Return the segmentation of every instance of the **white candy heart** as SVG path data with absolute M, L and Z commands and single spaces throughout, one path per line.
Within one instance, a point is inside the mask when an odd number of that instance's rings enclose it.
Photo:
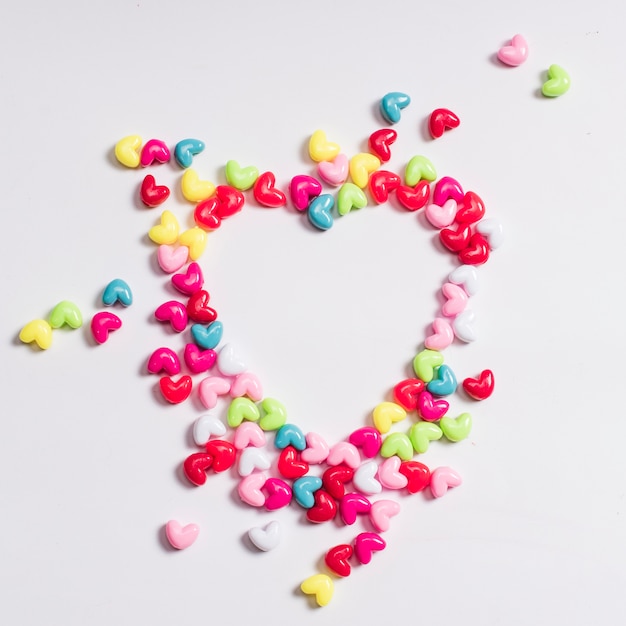
M 463 286 L 463 287 L 469 296 L 475 295 L 478 291 L 479 284 L 477 271 L 475 266 L 463 264 L 450 273 L 449 280 L 452 283 Z
M 371 495 L 380 493 L 382 490 L 382 485 L 375 477 L 378 471 L 378 466 L 376 462 L 372 461 L 367 461 L 357 468 L 354 473 L 352 481 L 357 490 L 366 495 Z
M 503 228 L 501 223 L 495 218 L 487 218 L 487 219 L 480 220 L 476 226 L 476 230 L 487 239 L 490 249 L 494 250 L 502 244 L 503 240 Z
M 474 312 L 470 309 L 466 309 L 454 319 L 452 326 L 456 337 L 462 341 L 469 343 L 476 340 L 476 333 L 474 328 L 475 318 Z
M 223 437 L 226 433 L 226 428 L 224 423 L 218 418 L 210 414 L 207 414 L 200 417 L 195 421 L 193 429 L 193 436 L 195 443 L 199 446 L 204 446 L 209 441 L 210 437 L 214 435 L 218 437 Z
M 227 343 L 221 349 L 218 354 L 217 361 L 217 367 L 220 373 L 225 376 L 236 376 L 244 372 L 247 368 L 247 367 L 244 361 L 237 352 L 233 344 Z
M 282 537 L 282 528 L 277 520 L 273 520 L 267 524 L 264 528 L 258 527 L 251 528 L 248 532 L 249 539 L 259 550 L 266 551 L 272 550 L 279 545 Z
M 238 472 L 241 477 L 248 476 L 257 469 L 262 471 L 270 468 L 271 462 L 267 454 L 264 449 L 255 447 L 247 447 L 241 451 L 238 463 Z

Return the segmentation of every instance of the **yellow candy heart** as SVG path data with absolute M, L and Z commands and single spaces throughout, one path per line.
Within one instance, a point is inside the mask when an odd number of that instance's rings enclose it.
M 328 575 L 322 574 L 317 574 L 311 576 L 301 583 L 301 588 L 302 592 L 308 595 L 315 595 L 315 598 L 318 605 L 322 607 L 327 605 L 331 601 L 334 591 L 334 585 L 332 580 Z
M 52 329 L 49 323 L 45 320 L 37 319 L 26 324 L 21 330 L 19 334 L 19 339 L 25 343 L 32 343 L 33 341 L 43 350 L 48 349 L 52 343 Z
M 139 166 L 140 162 L 140 151 L 142 144 L 142 140 L 140 136 L 136 135 L 130 135 L 119 140 L 115 146 L 115 155 L 118 161 L 123 165 L 129 168 L 135 168 Z
M 180 234 L 179 241 L 180 245 L 185 246 L 189 249 L 189 257 L 195 261 L 203 254 L 207 241 L 207 232 L 198 227 L 194 227 Z
M 391 424 L 403 420 L 407 414 L 404 408 L 397 404 L 392 402 L 383 402 L 378 404 L 373 411 L 373 420 L 375 428 L 382 434 L 386 433 L 391 429 Z
M 367 186 L 369 178 L 369 174 L 376 170 L 380 167 L 381 163 L 379 159 L 370 153 L 361 153 L 356 155 L 350 160 L 349 169 L 350 175 L 354 184 L 361 188 L 365 188 Z
M 321 130 L 316 130 L 311 137 L 309 143 L 309 154 L 312 160 L 316 162 L 331 161 L 340 153 L 340 146 L 335 143 L 327 141 L 325 132 Z
M 191 168 L 188 168 L 183 175 L 181 181 L 181 189 L 184 197 L 191 202 L 198 203 L 211 197 L 215 192 L 215 185 L 207 180 L 200 180 L 199 176 L 196 171 Z
M 172 245 L 177 241 L 179 233 L 179 225 L 175 216 L 169 211 L 165 210 L 161 215 L 160 224 L 153 226 L 148 233 L 149 238 L 158 245 Z

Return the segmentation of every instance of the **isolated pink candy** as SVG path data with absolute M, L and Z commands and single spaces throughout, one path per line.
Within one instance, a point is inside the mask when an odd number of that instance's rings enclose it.
M 164 372 L 168 375 L 171 376 L 178 374 L 181 369 L 179 358 L 175 352 L 169 348 L 165 347 L 160 347 L 153 352 L 149 359 L 147 368 L 150 373 L 157 374 Z
M 348 441 L 358 448 L 360 448 L 364 456 L 368 458 L 374 458 L 378 453 L 382 445 L 382 438 L 379 431 L 375 428 L 371 427 L 363 427 L 351 433 Z
M 192 342 L 185 345 L 184 356 L 184 360 L 189 370 L 195 374 L 206 372 L 213 366 L 217 358 L 217 353 L 211 349 L 204 350 Z
M 218 400 L 218 396 L 228 394 L 230 390 L 230 383 L 228 380 L 218 376 L 209 376 L 201 381 L 198 387 L 198 394 L 202 403 L 207 409 L 211 409 L 215 407 Z
M 170 274 L 179 270 L 187 262 L 189 253 L 189 248 L 185 246 L 180 246 L 176 247 L 162 243 L 157 250 L 157 260 L 159 265 L 164 272 Z
M 445 415 L 449 408 L 449 403 L 442 399 L 435 400 L 430 392 L 424 391 L 418 395 L 418 411 L 423 420 L 428 421 L 436 421 Z
M 448 199 L 453 199 L 457 202 L 460 202 L 464 200 L 464 192 L 462 187 L 456 179 L 447 176 L 441 178 L 435 185 L 433 193 L 433 202 L 438 205 L 443 205 Z
M 388 458 L 378 467 L 378 479 L 383 487 L 396 490 L 405 488 L 408 483 L 408 478 L 399 471 L 402 460 L 397 456 L 395 455 Z
M 343 441 L 345 442 L 340 442 L 331 447 L 326 461 L 328 465 L 333 466 L 344 464 L 353 469 L 355 469 L 359 467 L 361 461 L 358 449 L 351 443 Z
M 462 483 L 462 479 L 458 472 L 450 467 L 446 466 L 441 466 L 432 471 L 430 481 L 430 488 L 433 496 L 436 498 L 443 496 L 447 492 L 449 488 L 458 486 Z
M 170 322 L 172 328 L 177 332 L 182 332 L 187 327 L 188 317 L 186 307 L 182 303 L 175 301 L 168 301 L 158 307 L 155 312 L 155 318 L 159 321 L 166 322 Z
M 400 510 L 400 506 L 397 502 L 390 500 L 380 500 L 373 503 L 372 504 L 369 515 L 371 523 L 378 532 L 384 532 L 388 530 L 390 526 L 390 518 L 398 514 Z
M 242 501 L 245 503 L 255 507 L 260 507 L 264 505 L 266 500 L 265 496 L 261 490 L 267 479 L 266 475 L 261 472 L 251 474 L 240 481 L 238 485 L 238 493 Z
M 189 524 L 182 526 L 177 520 L 171 520 L 166 523 L 165 530 L 166 536 L 170 544 L 175 548 L 181 550 L 187 548 L 195 542 L 199 533 L 199 527 L 195 524 Z
M 333 161 L 323 161 L 318 164 L 318 175 L 327 183 L 334 186 L 341 186 L 347 179 L 349 171 L 349 161 L 346 155 L 340 152 Z
M 452 327 L 446 318 L 435 318 L 432 324 L 434 333 L 425 338 L 424 344 L 427 349 L 441 351 L 448 347 L 454 341 L 454 332 Z
M 189 264 L 186 272 L 176 274 L 171 277 L 172 283 L 177 290 L 186 295 L 192 295 L 203 288 L 204 281 L 203 274 L 200 266 L 195 261 Z
M 107 311 L 95 313 L 91 321 L 91 329 L 93 337 L 97 343 L 102 344 L 106 342 L 108 338 L 109 332 L 121 328 L 122 324 L 121 319 L 116 315 Z
M 318 434 L 313 432 L 308 432 L 305 437 L 307 446 L 300 456 L 302 461 L 309 464 L 321 464 L 327 459 L 330 449 L 323 437 Z
M 251 372 L 246 371 L 241 373 L 236 376 L 232 383 L 230 391 L 231 397 L 235 398 L 244 396 L 248 396 L 252 401 L 257 402 L 263 398 L 263 390 L 262 385 L 258 377 Z
M 149 139 L 142 149 L 140 157 L 140 163 L 142 167 L 146 167 L 152 164 L 155 160 L 160 163 L 164 163 L 170 161 L 170 152 L 167 146 L 163 141 L 156 139 Z
M 297 175 L 292 178 L 290 185 L 290 193 L 293 204 L 299 211 L 303 211 L 307 209 L 311 199 L 319 195 L 322 190 L 322 186 L 318 180 L 308 175 Z
M 501 47 L 497 54 L 497 58 L 503 63 L 510 66 L 519 66 L 528 58 L 528 45 L 524 37 L 517 33 L 511 40 L 510 45 Z
M 242 450 L 250 446 L 257 447 L 263 447 L 266 443 L 266 436 L 263 430 L 254 422 L 243 421 L 235 430 L 233 445 L 238 450 Z

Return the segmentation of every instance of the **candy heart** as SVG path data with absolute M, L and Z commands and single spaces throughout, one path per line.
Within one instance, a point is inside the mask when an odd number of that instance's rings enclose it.
M 155 139 L 151 139 L 146 142 L 141 151 L 140 158 L 140 163 L 143 168 L 153 164 L 155 160 L 159 163 L 165 163 L 170 161 L 170 152 L 166 144 L 161 140 Z
M 192 373 L 197 374 L 208 371 L 216 361 L 217 355 L 214 350 L 202 350 L 195 343 L 190 343 L 185 345 L 184 354 L 184 360 L 188 368 Z
M 410 211 L 415 211 L 427 205 L 430 194 L 430 185 L 428 181 L 422 180 L 413 187 L 405 185 L 400 185 L 396 190 L 396 198 L 401 205 L 406 209 Z
M 571 81 L 569 74 L 560 66 L 556 64 L 551 64 L 547 71 L 548 79 L 542 86 L 542 94 L 547 97 L 557 97 L 566 93 L 570 89 Z
M 297 450 L 301 452 L 306 448 L 306 440 L 304 434 L 300 428 L 293 424 L 285 424 L 276 431 L 274 443 L 275 447 L 281 450 L 290 445 L 291 445 Z
M 468 245 L 471 234 L 471 229 L 469 224 L 461 224 L 456 229 L 450 228 L 444 228 L 440 231 L 439 236 L 441 242 L 450 252 L 458 252 L 463 249 Z
M 454 317 L 463 311 L 467 304 L 468 296 L 463 288 L 453 283 L 445 283 L 442 287 L 442 292 L 447 301 L 442 306 L 442 313 L 447 317 Z
M 312 177 L 307 175 L 297 175 L 292 178 L 290 185 L 290 193 L 293 204 L 297 210 L 302 211 L 307 209 L 312 198 L 321 194 L 322 187 L 319 181 Z
M 457 442 L 466 438 L 470 433 L 472 425 L 472 418 L 470 413 L 464 412 L 455 419 L 447 416 L 442 417 L 439 424 L 444 436 L 450 441 Z
M 425 338 L 424 344 L 427 349 L 441 351 L 448 347 L 452 342 L 454 338 L 454 334 L 451 324 L 444 318 L 435 318 L 432 324 L 434 333 Z
M 382 444 L 382 439 L 380 433 L 377 429 L 370 427 L 363 427 L 350 434 L 349 438 L 349 442 L 360 449 L 364 456 L 368 458 L 374 458 L 378 453 Z
M 381 204 L 387 202 L 390 192 L 395 190 L 401 185 L 401 178 L 395 173 L 383 170 L 379 170 L 371 174 L 368 183 L 370 191 L 376 203 Z
M 325 562 L 328 568 L 335 574 L 342 577 L 346 577 L 350 575 L 351 571 L 349 560 L 353 553 L 353 549 L 351 545 L 347 544 L 343 544 L 332 547 L 325 555 Z
M 203 254 L 207 241 L 207 234 L 205 230 L 197 226 L 189 229 L 180 234 L 178 241 L 181 246 L 186 246 L 188 249 L 189 258 L 195 261 Z
M 410 431 L 409 436 L 414 449 L 417 453 L 421 454 L 425 453 L 428 449 L 430 441 L 439 440 L 443 434 L 440 427 L 436 424 L 424 421 L 413 425 Z
M 377 405 L 373 411 L 373 420 L 375 428 L 382 434 L 387 433 L 390 429 L 392 424 L 400 421 L 406 418 L 406 410 L 401 406 L 392 402 L 382 402 Z
M 475 267 L 471 265 L 461 265 L 451 272 L 448 278 L 450 282 L 460 285 L 462 285 L 469 296 L 475 295 L 478 291 L 478 275 Z
M 75 329 L 81 327 L 83 322 L 82 314 L 79 308 L 72 302 L 65 300 L 58 303 L 51 312 L 48 318 L 49 325 L 54 329 L 60 328 L 65 324 L 71 328 Z
M 322 487 L 322 479 L 317 476 L 308 475 L 295 480 L 292 486 L 294 497 L 298 504 L 304 508 L 308 509 L 313 507 L 315 503 L 314 493 Z
M 463 380 L 462 386 L 467 394 L 472 398 L 476 400 L 483 400 L 489 397 L 493 393 L 495 382 L 493 372 L 487 368 L 479 374 L 477 378 L 473 378 L 469 377 Z
M 340 151 L 340 146 L 327 140 L 325 132 L 321 130 L 316 130 L 312 135 L 309 141 L 309 154 L 311 159 L 316 162 L 333 161 Z
M 267 479 L 263 487 L 268 493 L 264 505 L 266 509 L 272 511 L 287 506 L 290 502 L 292 498 L 292 491 L 289 485 L 284 481 L 280 479 L 272 477 Z
M 102 301 L 105 306 L 111 306 L 118 302 L 124 306 L 131 306 L 133 299 L 132 292 L 128 284 L 123 279 L 113 279 L 105 288 L 102 297 Z
M 174 151 L 174 156 L 176 161 L 180 167 L 185 168 L 190 167 L 193 161 L 193 157 L 201 153 L 205 148 L 204 142 L 193 138 L 180 140 L 176 145 Z
M 430 486 L 432 494 L 436 499 L 444 495 L 450 487 L 455 487 L 462 484 L 462 478 L 453 468 L 444 466 L 436 468 L 431 475 Z
M 440 351 L 435 350 L 425 349 L 417 354 L 413 362 L 413 368 L 417 377 L 426 383 L 430 382 L 434 376 L 434 369 L 443 364 L 444 358 Z
M 528 46 L 524 37 L 517 33 L 512 39 L 509 45 L 504 46 L 499 49 L 497 53 L 497 58 L 503 63 L 510 66 L 519 66 L 528 58 Z
M 153 374 L 158 374 L 163 371 L 170 376 L 180 373 L 181 368 L 179 359 L 175 352 L 169 348 L 165 347 L 160 347 L 153 352 L 148 361 L 147 370 Z
M 338 154 L 333 161 L 323 161 L 318 164 L 318 173 L 321 179 L 329 184 L 335 186 L 341 185 L 346 181 L 349 170 L 349 162 L 347 156 L 344 154 Z
M 390 434 L 385 438 L 381 447 L 380 453 L 383 458 L 388 458 L 394 455 L 405 461 L 410 460 L 413 456 L 413 447 L 410 439 L 405 433 L 395 432 Z
M 210 409 L 214 408 L 217 404 L 218 396 L 227 394 L 230 390 L 230 382 L 227 380 L 218 376 L 209 376 L 201 381 L 198 390 L 198 394 L 201 401 L 205 408 Z
M 191 168 L 186 169 L 181 178 L 181 190 L 184 198 L 193 203 L 199 203 L 211 197 L 215 192 L 215 185 L 207 180 L 201 180 L 197 172 Z
M 350 212 L 353 208 L 359 209 L 364 208 L 367 204 L 367 198 L 363 190 L 353 183 L 344 183 L 340 189 L 337 196 L 337 210 L 340 215 L 345 215 Z
M 399 472 L 406 476 L 408 481 L 407 486 L 407 491 L 412 494 L 416 493 L 422 490 L 430 484 L 430 469 L 425 465 L 416 461 L 406 461 L 400 464 Z
M 241 452 L 238 463 L 238 472 L 241 477 L 245 477 L 250 475 L 256 470 L 266 470 L 270 468 L 271 462 L 265 450 L 258 447 L 246 447 Z
M 435 167 L 429 159 L 422 155 L 414 155 L 409 161 L 405 169 L 405 184 L 410 187 L 416 186 L 420 181 L 424 180 L 430 182 L 435 181 L 437 176 Z
M 91 331 L 94 338 L 97 343 L 102 344 L 107 341 L 109 333 L 112 331 L 118 330 L 122 325 L 121 319 L 115 314 L 108 312 L 99 312 L 94 315 L 91 321 Z M 35 339 L 40 347 L 39 340 L 35 336 Z
M 358 513 L 369 513 L 371 506 L 370 501 L 363 495 L 359 493 L 348 493 L 340 500 L 339 505 L 340 515 L 343 521 L 347 525 L 351 525 L 355 523 Z
M 258 527 L 251 528 L 248 532 L 248 536 L 251 542 L 260 550 L 267 552 L 277 547 L 281 541 L 282 535 L 282 528 L 277 520 L 273 520 L 267 524 L 264 528 Z
M 147 207 L 153 208 L 160 205 L 167 200 L 170 194 L 170 191 L 168 187 L 164 185 L 157 185 L 153 175 L 146 175 L 141 184 L 140 189 L 140 198 Z
M 383 128 L 373 132 L 369 137 L 368 144 L 371 151 L 379 158 L 381 162 L 386 162 L 390 160 L 391 156 L 391 152 L 389 146 L 395 142 L 397 138 L 397 132 L 392 129 Z
M 380 103 L 380 112 L 385 121 L 391 124 L 394 124 L 399 122 L 401 118 L 401 111 L 409 105 L 411 101 L 410 97 L 406 94 L 401 92 L 391 92 L 384 95 Z
M 303 581 L 300 586 L 302 592 L 308 595 L 314 595 L 317 604 L 321 607 L 328 605 L 333 596 L 334 590 L 334 585 L 332 580 L 329 576 L 322 574 L 316 574 Z
M 261 404 L 264 414 L 259 423 L 260 427 L 265 431 L 274 430 L 278 430 L 286 423 L 287 415 L 286 409 L 282 403 L 275 399 L 271 398 L 265 398 Z
M 163 377 L 159 380 L 159 384 L 163 397 L 169 402 L 173 404 L 177 404 L 182 402 L 188 398 L 192 389 L 192 381 L 191 377 L 187 375 L 182 375 L 178 381 L 174 381 L 171 377 L 167 376 Z
M 142 138 L 138 135 L 131 135 L 121 139 L 116 143 L 114 151 L 117 160 L 123 165 L 129 168 L 135 168 L 139 166 L 140 162 L 140 151 L 142 143 Z
M 258 407 L 251 399 L 244 397 L 239 397 L 231 401 L 228 410 L 227 419 L 228 423 L 231 428 L 236 428 L 245 420 L 256 422 L 260 416 L 260 412 Z
M 410 378 L 402 381 L 395 386 L 393 392 L 395 402 L 401 406 L 406 411 L 411 411 L 416 409 L 419 395 L 425 388 L 425 384 L 422 380 L 415 378 Z
M 502 244 L 503 238 L 503 228 L 501 223 L 496 218 L 488 218 L 480 221 L 476 226 L 477 232 L 487 239 L 489 247 L 492 250 L 496 249 Z
M 401 489 L 408 485 L 408 478 L 399 471 L 402 462 L 400 458 L 394 455 L 386 459 L 380 466 L 378 470 L 378 479 L 383 487 L 390 489 Z M 411 446 L 411 457 L 413 450 Z
M 372 504 L 369 514 L 371 523 L 378 532 L 384 532 L 388 530 L 390 526 L 390 518 L 396 515 L 400 512 L 400 506 L 397 502 L 390 500 L 380 500 Z
M 442 205 L 434 203 L 428 204 L 425 209 L 425 214 L 428 221 L 436 228 L 443 228 L 449 226 L 454 222 L 454 218 L 457 211 L 457 204 L 455 200 L 449 199 Z
M 320 464 L 324 462 L 328 456 L 329 452 L 329 447 L 325 440 L 319 435 L 313 432 L 307 433 L 305 438 L 306 442 L 306 448 L 302 452 L 301 457 L 304 462 L 311 464 Z
M 362 564 L 368 564 L 371 560 L 373 552 L 382 550 L 386 547 L 386 543 L 377 533 L 364 532 L 356 536 L 354 547 L 354 553 L 358 560 Z
M 205 349 L 215 349 L 221 341 L 223 334 L 223 323 L 217 320 L 205 326 L 200 324 L 193 324 L 191 327 L 191 334 L 193 339 L 198 346 Z
M 489 245 L 486 239 L 480 232 L 476 232 L 471 236 L 467 247 L 460 251 L 458 255 L 461 262 L 470 265 L 480 265 L 485 263 L 489 257 Z
M 40 319 L 29 321 L 22 329 L 19 334 L 19 339 L 24 343 L 30 343 L 35 342 L 40 349 L 48 349 L 52 343 L 52 328 L 48 321 Z
M 329 466 L 345 465 L 353 469 L 357 468 L 360 464 L 360 456 L 357 448 L 352 443 L 346 442 L 340 442 L 331 447 L 326 461 Z
M 213 196 L 204 200 L 197 204 L 194 210 L 194 220 L 197 226 L 205 230 L 210 231 L 215 230 L 221 226 L 221 219 L 218 214 L 220 205 L 220 201 L 217 196 Z
M 444 364 L 437 369 L 436 376 L 427 385 L 427 389 L 432 395 L 441 396 L 445 396 L 453 394 L 457 388 L 457 379 L 452 369 Z
M 362 189 L 366 187 L 368 183 L 369 175 L 380 167 L 381 161 L 376 157 L 369 153 L 360 153 L 350 158 L 349 169 L 350 176 L 354 184 Z
M 314 492 L 314 505 L 307 510 L 306 516 L 308 520 L 314 523 L 323 523 L 332 520 L 336 516 L 337 510 L 337 503 L 322 487 Z
M 380 493 L 382 490 L 382 485 L 375 477 L 378 471 L 378 464 L 374 461 L 367 461 L 360 466 L 354 473 L 352 480 L 355 487 L 361 492 L 368 495 L 372 495 Z
M 333 196 L 329 194 L 321 194 L 312 200 L 308 208 L 308 218 L 310 223 L 317 228 L 321 230 L 327 230 L 332 227 L 333 223 L 332 208 L 334 207 L 335 201 Z
M 206 442 L 206 450 L 213 458 L 212 469 L 217 473 L 225 471 L 229 469 L 234 465 L 236 457 L 236 451 L 232 443 L 224 440 L 213 439 Z
M 255 183 L 253 189 L 253 194 L 255 199 L 260 205 L 271 208 L 277 208 L 285 205 L 287 201 L 286 196 L 283 192 L 275 188 L 275 175 L 269 171 L 260 174 Z
M 191 262 L 184 273 L 175 274 L 171 278 L 172 284 L 177 290 L 186 295 L 191 295 L 201 289 L 204 283 L 203 273 L 200 266 L 195 262 Z
M 475 313 L 470 309 L 466 309 L 455 318 L 453 322 L 453 329 L 456 337 L 460 340 L 468 343 L 476 340 L 476 334 L 474 326 L 475 324 Z
M 337 466 L 328 468 L 322 475 L 322 480 L 324 488 L 333 498 L 339 499 L 343 497 L 345 493 L 345 484 L 353 479 L 354 473 L 353 469 L 344 465 Z
M 267 480 L 265 473 L 253 473 L 244 478 L 239 482 L 237 490 L 240 498 L 243 502 L 251 506 L 260 507 L 264 505 L 266 500 L 265 496 L 261 490 Z
M 485 208 L 482 200 L 474 191 L 468 191 L 465 195 L 455 218 L 456 222 L 464 224 L 471 224 L 477 222 L 482 219 L 485 213 Z
M 205 446 L 206 444 L 212 436 L 223 437 L 226 433 L 226 428 L 223 422 L 216 416 L 210 414 L 206 414 L 201 416 L 194 422 L 193 433 L 194 442 L 199 446 Z
M 170 211 L 164 210 L 160 217 L 160 223 L 152 227 L 148 233 L 149 238 L 155 243 L 159 245 L 168 244 L 166 245 L 171 245 L 177 242 L 179 234 L 179 225 L 175 216 Z
M 216 194 L 219 201 L 217 209 L 217 214 L 220 219 L 226 219 L 241 211 L 245 202 L 245 197 L 238 189 L 227 185 L 219 185 L 216 189 Z M 258 178 L 258 171 L 255 179 Z
M 258 377 L 251 372 L 243 372 L 237 375 L 231 386 L 230 393 L 231 397 L 236 398 L 236 397 L 247 396 L 254 401 L 260 401 L 263 396 L 263 391 L 261 383 Z
M 440 108 L 433 111 L 429 119 L 429 129 L 433 138 L 440 138 L 446 130 L 454 129 L 459 126 L 460 120 L 457 115 L 448 109 Z
M 458 203 L 463 202 L 465 197 L 462 187 L 457 180 L 448 176 L 444 176 L 436 184 L 433 193 L 433 200 L 435 204 L 442 205 L 449 199 L 453 199 Z
M 165 526 L 165 533 L 168 540 L 172 547 L 180 550 L 190 547 L 196 540 L 199 533 L 199 527 L 195 524 L 189 524 L 182 526 L 177 520 L 169 520 Z
M 226 343 L 221 349 L 218 354 L 217 367 L 221 374 L 228 376 L 235 376 L 247 370 L 245 362 L 238 353 L 236 347 L 230 343 Z
M 180 302 L 171 300 L 162 304 L 155 310 L 155 317 L 158 321 L 165 322 L 169 322 L 173 330 L 177 332 L 182 332 L 187 327 L 188 316 L 186 307 Z
M 189 254 L 189 249 L 185 246 L 180 246 L 176 247 L 162 243 L 157 250 L 157 261 L 162 270 L 167 273 L 172 273 L 178 271 L 187 262 Z
M 217 317 L 217 312 L 213 308 L 208 306 L 210 299 L 209 293 L 205 290 L 198 290 L 190 296 L 186 308 L 188 317 L 197 322 L 206 324 L 214 321 Z M 224 373 L 221 368 L 219 372 Z
M 444 400 L 434 400 L 431 392 L 425 391 L 418 396 L 418 411 L 422 419 L 429 422 L 437 421 L 443 417 L 449 408 L 449 403 Z
M 199 453 L 194 453 L 186 458 L 183 464 L 183 471 L 188 480 L 193 484 L 197 486 L 203 485 L 206 481 L 206 472 L 211 466 L 213 462 L 213 457 L 204 451 Z
M 279 456 L 277 467 L 278 470 L 283 477 L 287 479 L 295 479 L 303 477 L 309 470 L 309 465 L 301 460 L 298 452 L 293 446 L 289 445 L 284 448 Z
M 264 447 L 266 444 L 266 435 L 254 421 L 247 421 L 242 423 L 236 428 L 233 443 L 236 449 L 242 450 L 250 446 L 257 447 Z

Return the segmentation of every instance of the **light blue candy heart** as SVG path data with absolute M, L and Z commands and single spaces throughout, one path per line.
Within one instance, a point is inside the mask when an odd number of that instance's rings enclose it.
M 133 299 L 132 292 L 128 284 L 123 279 L 113 279 L 105 288 L 102 297 L 103 305 L 110 306 L 119 301 L 124 306 L 131 306 Z
M 435 377 L 427 384 L 427 390 L 432 394 L 438 396 L 445 396 L 453 394 L 456 390 L 457 386 L 457 380 L 455 375 L 451 368 L 447 365 L 443 364 L 437 368 Z
M 223 324 L 219 321 L 214 321 L 207 326 L 200 324 L 195 324 L 191 326 L 191 334 L 194 341 L 199 347 L 206 350 L 215 348 L 221 341 L 223 334 Z
M 299 451 L 303 451 L 306 447 L 306 442 L 305 435 L 299 427 L 295 425 L 287 423 L 282 426 L 276 433 L 274 442 L 277 449 L 283 449 L 290 445 L 291 445 Z
M 327 230 L 333 226 L 333 219 L 331 211 L 335 203 L 334 197 L 329 194 L 321 194 L 314 199 L 310 204 L 308 208 L 308 218 L 312 225 L 321 230 Z
M 401 110 L 405 108 L 409 105 L 411 100 L 409 96 L 401 92 L 390 92 L 383 97 L 380 104 L 380 108 L 381 114 L 386 121 L 391 124 L 394 124 L 399 122 L 401 118 Z
M 192 138 L 182 140 L 176 144 L 174 152 L 175 159 L 182 168 L 187 168 L 191 166 L 194 156 L 202 152 L 205 148 L 204 142 Z
M 295 500 L 304 508 L 308 509 L 313 507 L 315 503 L 314 494 L 316 491 L 322 487 L 322 479 L 317 476 L 308 475 L 297 479 L 293 482 L 292 489 Z

